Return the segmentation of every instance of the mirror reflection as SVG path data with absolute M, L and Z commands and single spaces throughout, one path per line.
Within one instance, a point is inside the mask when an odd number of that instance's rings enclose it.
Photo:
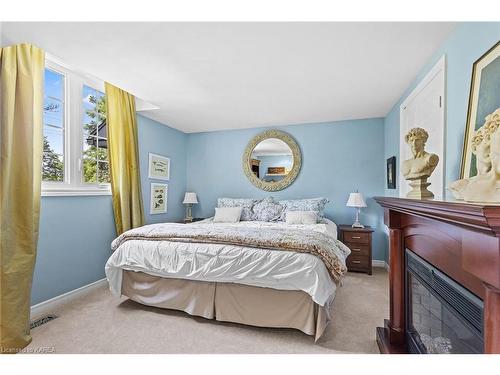
M 277 138 L 267 138 L 256 145 L 251 154 L 250 165 L 252 171 L 256 177 L 263 181 L 270 182 L 276 182 L 282 180 L 291 170 L 293 166 L 293 157 L 291 148 L 283 141 Z

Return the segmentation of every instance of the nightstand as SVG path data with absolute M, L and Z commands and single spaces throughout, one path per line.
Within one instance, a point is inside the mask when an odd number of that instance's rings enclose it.
M 339 225 L 339 240 L 351 249 L 351 253 L 348 257 L 346 263 L 349 271 L 360 272 L 364 272 L 370 275 L 372 274 L 372 235 L 373 229 L 367 225 L 365 228 L 354 228 L 350 225 Z

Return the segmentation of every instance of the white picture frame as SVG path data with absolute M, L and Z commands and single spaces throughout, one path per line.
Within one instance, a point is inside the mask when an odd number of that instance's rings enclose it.
M 168 201 L 168 185 L 160 183 L 150 183 L 150 214 L 163 214 L 167 213 Z
M 148 172 L 148 176 L 150 179 L 165 180 L 169 180 L 170 174 L 170 158 L 160 155 L 152 153 L 149 153 Z

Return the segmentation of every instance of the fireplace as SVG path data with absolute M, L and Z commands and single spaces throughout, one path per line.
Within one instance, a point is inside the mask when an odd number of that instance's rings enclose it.
M 449 354 L 484 353 L 483 328 L 483 301 L 410 250 L 406 249 L 406 283 L 406 332 L 409 352 L 416 353 Z
M 381 327 L 377 327 L 377 343 L 382 353 L 426 353 L 435 352 L 500 354 L 500 205 L 484 204 L 470 204 L 462 202 L 409 199 L 389 197 L 374 197 L 384 209 L 384 222 L 389 229 L 390 293 L 389 317 Z

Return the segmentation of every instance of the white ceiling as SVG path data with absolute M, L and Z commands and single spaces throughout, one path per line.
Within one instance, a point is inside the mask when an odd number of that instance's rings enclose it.
M 288 155 L 292 155 L 292 152 L 289 146 L 283 141 L 279 139 L 275 138 L 268 138 L 258 143 L 255 147 L 252 152 L 252 157 L 265 156 L 275 156 Z
M 456 25 L 455 23 L 106 23 L 2 23 L 3 44 L 26 42 L 34 43 L 73 67 L 119 86 L 159 108 L 143 113 L 148 117 L 185 132 L 194 132 L 380 117 L 384 117 L 416 76 L 418 71 Z

